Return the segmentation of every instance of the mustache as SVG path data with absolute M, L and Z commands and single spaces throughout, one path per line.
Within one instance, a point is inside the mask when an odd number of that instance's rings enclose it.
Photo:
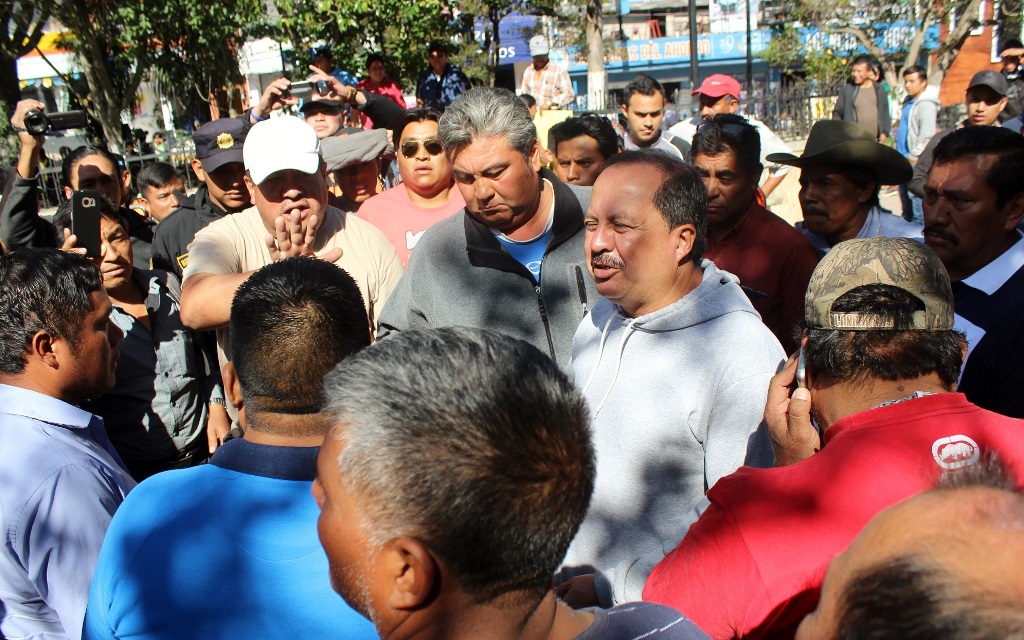
M 925 226 L 922 232 L 924 236 L 930 235 L 938 237 L 954 244 L 959 244 L 958 238 L 956 238 L 943 231 L 931 226 Z
M 601 255 L 594 257 L 591 262 L 592 266 L 596 267 L 600 266 L 604 267 L 621 268 L 625 267 L 625 263 L 616 257 L 609 254 L 601 254 Z

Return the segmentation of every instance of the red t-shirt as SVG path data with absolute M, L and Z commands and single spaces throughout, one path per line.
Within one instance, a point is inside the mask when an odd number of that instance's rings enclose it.
M 799 347 L 793 337 L 793 326 L 802 325 L 804 318 L 804 299 L 810 276 L 819 260 L 818 254 L 804 235 L 781 218 L 762 207 L 755 200 L 746 216 L 717 243 L 709 237 L 703 257 L 712 260 L 718 268 L 736 275 L 762 320 L 779 340 L 787 353 L 792 353 Z
M 681 544 L 654 568 L 645 585 L 643 599 L 675 607 L 714 638 L 792 637 L 799 622 L 816 607 L 824 575 L 831 560 L 845 550 L 870 519 L 889 506 L 931 488 L 942 470 L 974 459 L 982 451 L 996 451 L 1016 479 L 1024 481 L 1024 422 L 979 409 L 959 393 L 942 393 L 866 411 L 843 418 L 826 431 L 823 450 L 803 462 L 775 469 L 743 468 L 721 480 L 707 493 L 712 505 L 688 531 Z
M 380 229 L 393 245 L 404 267 L 407 263 L 415 245 L 424 231 L 435 223 L 456 213 L 465 207 L 465 202 L 458 188 L 453 186 L 449 193 L 449 199 L 444 205 L 434 208 L 421 207 L 412 202 L 407 193 L 407 186 L 403 183 L 365 200 L 355 215 Z

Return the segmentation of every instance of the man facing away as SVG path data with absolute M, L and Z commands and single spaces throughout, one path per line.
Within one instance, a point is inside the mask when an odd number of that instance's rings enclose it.
M 736 114 L 721 114 L 712 117 L 699 127 L 692 143 L 690 161 L 702 178 L 708 195 L 708 241 L 704 255 L 720 269 L 738 276 L 741 286 L 762 319 L 789 354 L 799 347 L 793 336 L 794 328 L 802 323 L 804 294 L 811 274 L 818 261 L 818 255 L 802 233 L 757 203 L 757 181 L 763 169 L 760 163 L 760 139 L 756 129 Z
M 872 79 L 872 59 L 865 55 L 858 55 L 851 63 L 851 78 L 841 89 L 832 114 L 832 119 L 855 123 L 867 131 L 874 140 L 883 143 L 888 139 L 891 125 L 887 96 L 882 85 Z
M 24 249 L 0 256 L 0 472 L 0 521 L 4 534 L 0 562 L 0 636 L 10 638 L 80 639 L 90 582 L 104 536 L 113 514 L 135 485 L 106 436 L 103 420 L 76 406 L 83 401 L 100 396 L 113 388 L 122 332 L 110 319 L 112 305 L 103 287 L 99 271 L 84 257 L 51 249 Z
M 935 488 L 886 509 L 869 522 L 847 550 L 830 563 L 817 610 L 805 618 L 797 632 L 798 640 L 851 640 L 855 638 L 957 640 L 968 638 L 1018 638 L 1024 625 L 1024 572 L 1020 572 L 1020 558 L 1024 551 L 1024 499 L 1016 478 L 995 455 L 975 464 L 945 472 Z
M 599 603 L 626 602 L 627 582 L 642 583 L 652 565 L 634 566 L 633 561 L 655 546 L 679 541 L 680 521 L 716 482 L 743 464 L 771 466 L 771 448 L 761 424 L 768 382 L 785 360 L 785 354 L 732 276 L 702 258 L 707 232 L 706 195 L 699 174 L 682 161 L 655 150 L 624 152 L 614 157 L 598 179 L 586 218 L 586 258 L 601 297 L 574 336 L 572 370 L 592 413 L 598 469 L 597 483 L 591 508 L 569 550 L 561 578 L 601 570 L 595 581 Z
M 829 561 L 847 547 L 868 521 L 886 507 L 930 488 L 939 473 L 977 463 L 983 451 L 994 451 L 1016 466 L 1024 462 L 1024 422 L 982 410 L 954 391 L 966 345 L 963 336 L 953 329 L 953 297 L 947 274 L 935 254 L 923 244 L 909 239 L 876 237 L 846 241 L 828 253 L 816 269 L 808 287 L 805 314 L 808 329 L 801 359 L 795 357 L 772 379 L 765 411 L 778 469 L 745 468 L 722 480 L 707 494 L 711 504 L 685 534 L 684 541 L 653 570 L 643 592 L 644 599 L 675 606 L 715 638 L 791 637 L 801 619 L 815 607 Z
M 452 105 L 439 120 L 438 135 L 452 167 L 453 177 L 466 202 L 465 211 L 429 227 L 419 240 L 407 270 L 380 317 L 380 338 L 394 331 L 441 326 L 467 326 L 493 329 L 528 341 L 552 356 L 561 366 L 569 367 L 572 334 L 597 297 L 583 261 L 583 210 L 579 197 L 588 198 L 589 190 L 575 190 L 562 184 L 552 172 L 541 168 L 536 130 L 524 103 L 509 91 L 496 88 L 473 88 Z
M 819 254 L 823 255 L 839 242 L 854 238 L 867 238 L 875 236 L 920 238 L 921 227 L 892 214 L 880 206 L 879 193 L 882 184 L 898 184 L 908 181 L 912 174 L 911 166 L 896 150 L 877 142 L 860 127 L 852 123 L 824 119 L 814 124 L 802 155 L 798 157 L 791 153 L 770 154 L 769 160 L 799 167 L 801 171 L 800 182 L 800 202 L 804 219 L 795 226 L 805 234 Z
M 382 342 L 336 367 L 324 381 L 332 427 L 321 449 L 313 492 L 321 511 L 317 529 L 329 559 L 332 586 L 356 609 L 372 620 L 383 639 L 459 640 L 481 638 L 500 640 L 605 639 L 697 640 L 707 637 L 671 608 L 635 603 L 610 610 L 573 611 L 557 600 L 550 578 L 584 515 L 594 483 L 594 457 L 583 399 L 556 365 L 533 346 L 498 333 L 464 328 L 448 328 L 404 333 Z
M 741 85 L 736 79 L 724 74 L 713 74 L 705 79 L 691 94 L 698 96 L 699 106 L 699 114 L 688 120 L 682 120 L 671 127 L 668 131 L 688 142 L 692 141 L 700 124 L 719 114 L 735 114 L 740 108 L 739 98 L 741 93 Z M 789 152 L 789 146 L 761 121 L 748 115 L 744 115 L 747 121 L 756 128 L 760 138 L 761 154 L 760 163 L 769 170 L 760 188 L 765 198 L 781 183 L 790 169 L 787 165 L 766 160 L 769 153 Z
M 969 349 L 957 389 L 977 405 L 1008 416 L 1024 417 L 1024 399 L 1018 391 L 1024 383 L 1024 334 L 1021 330 L 1020 320 L 1024 311 L 1024 241 L 1018 227 L 1024 217 L 1024 138 L 1002 127 L 969 127 L 949 133 L 935 148 L 934 159 L 925 188 L 925 242 L 940 257 L 953 282 L 955 305 L 955 327 L 966 334 Z
M 327 576 L 327 562 L 315 536 L 316 507 L 308 496 L 316 472 L 315 459 L 328 424 L 322 409 L 322 378 L 336 363 L 370 344 L 370 336 L 359 288 L 350 276 L 332 264 L 311 258 L 295 258 L 272 264 L 256 272 L 239 287 L 232 304 L 232 359 L 225 369 L 229 397 L 239 411 L 244 437 L 226 442 L 207 465 L 159 474 L 142 483 L 111 526 L 98 561 L 85 622 L 85 639 L 137 638 L 310 638 L 375 639 L 372 625 L 332 595 Z

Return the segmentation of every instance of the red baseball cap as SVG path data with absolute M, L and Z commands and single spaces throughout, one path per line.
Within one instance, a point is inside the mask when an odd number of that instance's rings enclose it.
M 691 92 L 691 95 L 703 94 L 709 97 L 719 98 L 726 95 L 730 95 L 738 99 L 741 92 L 741 87 L 739 82 L 730 76 L 722 74 L 715 74 L 706 78 L 699 87 Z

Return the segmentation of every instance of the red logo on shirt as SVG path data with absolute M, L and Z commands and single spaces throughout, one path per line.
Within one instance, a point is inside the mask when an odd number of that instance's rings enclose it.
M 954 435 L 938 439 L 932 444 L 932 453 L 938 465 L 946 469 L 959 469 L 977 462 L 980 456 L 980 449 L 974 440 L 964 435 Z

